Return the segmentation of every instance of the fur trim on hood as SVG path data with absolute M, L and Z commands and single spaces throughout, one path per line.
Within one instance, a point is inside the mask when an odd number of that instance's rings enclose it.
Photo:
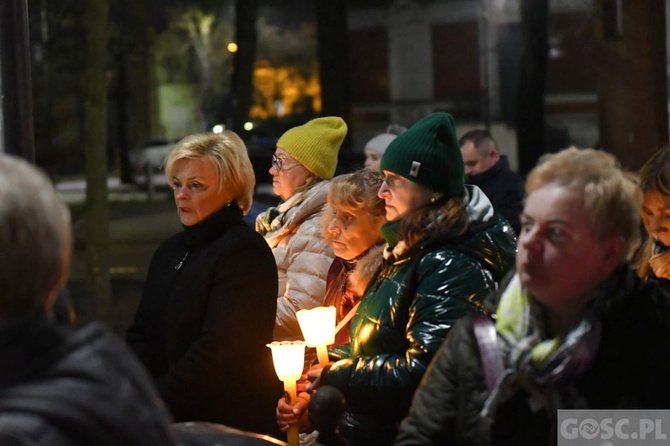
M 372 247 L 364 257 L 360 259 L 348 277 L 349 284 L 353 292 L 358 296 L 363 296 L 371 281 L 382 266 L 383 262 L 383 252 L 385 244 L 381 243 Z

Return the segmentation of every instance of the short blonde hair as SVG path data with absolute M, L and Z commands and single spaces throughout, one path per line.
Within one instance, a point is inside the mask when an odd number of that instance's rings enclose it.
M 54 188 L 51 182 L 41 171 L 22 159 L 0 154 L 0 254 L 0 320 L 7 320 L 33 314 L 50 314 L 52 299 L 60 286 L 64 283 L 69 271 L 71 254 L 71 221 L 69 211 Z
M 255 176 L 246 146 L 239 136 L 235 132 L 227 131 L 220 134 L 211 133 L 190 135 L 179 141 L 168 155 L 164 163 L 165 173 L 169 180 L 173 177 L 175 162 L 184 159 L 195 159 L 205 156 L 213 162 L 217 172 L 220 187 L 235 200 L 242 211 L 246 214 L 252 205 L 255 182 Z
M 601 240 L 620 235 L 625 240 L 627 247 L 624 257 L 629 260 L 640 241 L 640 209 L 642 201 L 642 194 L 639 188 L 620 168 L 617 160 L 613 155 L 592 149 L 581 149 L 571 147 L 560 152 L 543 156 L 528 176 L 526 183 L 526 191 L 528 195 L 543 186 L 556 185 L 568 188 L 578 193 L 582 196 L 587 217 L 595 237 Z

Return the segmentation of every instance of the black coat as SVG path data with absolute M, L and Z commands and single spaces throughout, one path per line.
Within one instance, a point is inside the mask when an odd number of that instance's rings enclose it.
M 489 199 L 493 205 L 494 210 L 505 218 L 510 224 L 518 236 L 520 233 L 520 215 L 523 209 L 523 203 L 525 192 L 523 179 L 518 175 L 510 170 L 507 157 L 503 155 L 496 164 L 484 172 L 474 175 L 468 176 L 466 182 L 478 186 L 485 194 Z
M 75 332 L 57 326 L 43 317 L 32 317 L 4 324 L 0 330 L 0 445 L 21 444 L 59 446 L 82 445 L 118 446 L 175 445 L 169 427 L 170 417 L 147 373 L 122 342 L 100 325 L 91 324 Z
M 275 402 L 281 395 L 281 385 L 274 371 L 270 349 L 265 345 L 271 341 L 275 317 L 278 278 L 273 255 L 265 240 L 242 220 L 242 213 L 234 202 L 201 222 L 166 240 L 156 251 L 151 262 L 143 295 L 132 326 L 127 330 L 127 341 L 156 380 L 161 394 L 176 421 L 210 421 L 249 431 L 276 434 Z
M 533 413 L 528 404 L 529 394 L 521 388 L 510 398 L 499 405 L 492 418 L 485 418 L 480 415 L 487 393 L 479 351 L 470 318 L 464 318 L 456 325 L 436 356 L 414 398 L 410 413 L 402 424 L 396 445 L 444 444 L 453 445 L 487 445 L 542 446 L 556 443 L 556 414 L 549 414 L 543 410 Z M 643 283 L 626 267 L 615 274 L 615 280 L 608 293 L 611 298 L 603 311 L 601 343 L 590 369 L 578 378 L 573 378 L 570 382 L 585 399 L 590 409 L 670 409 L 670 298 L 654 283 Z

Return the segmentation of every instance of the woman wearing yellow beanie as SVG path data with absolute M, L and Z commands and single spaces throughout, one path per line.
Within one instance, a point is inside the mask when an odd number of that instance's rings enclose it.
M 278 207 L 270 208 L 257 217 L 256 230 L 264 236 L 273 252 L 278 270 L 279 284 L 274 339 L 301 339 L 302 335 L 297 321 L 296 312 L 301 309 L 308 309 L 321 305 L 325 292 L 327 272 L 334 257 L 332 249 L 321 235 L 321 215 L 327 204 L 328 185 L 336 170 L 338 151 L 347 132 L 347 124 L 340 117 L 325 117 L 312 120 L 301 126 L 295 127 L 284 133 L 278 141 L 270 172 L 273 178 L 273 190 L 283 201 Z

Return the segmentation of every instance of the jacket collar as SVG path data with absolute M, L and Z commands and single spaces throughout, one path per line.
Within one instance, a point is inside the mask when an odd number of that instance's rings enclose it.
M 188 226 L 184 226 L 184 233 L 183 240 L 186 246 L 190 248 L 202 243 L 206 243 L 216 238 L 222 234 L 228 229 L 234 225 L 245 224 L 242 219 L 243 215 L 235 200 L 212 214 L 196 225 Z
M 305 220 L 313 215 L 321 212 L 327 203 L 328 190 L 330 182 L 324 179 L 299 195 L 292 197 L 283 203 L 278 208 L 279 214 L 276 218 L 283 218 L 283 224 L 276 230 L 265 235 L 266 240 L 271 240 L 277 237 L 282 238 L 286 234 L 290 234 L 294 232 L 296 227 L 300 225 Z
M 493 177 L 497 175 L 502 171 L 509 168 L 509 163 L 508 159 L 506 155 L 501 155 L 499 160 L 495 164 L 485 171 L 478 174 L 472 175 L 468 175 L 466 179 L 467 182 L 477 185 L 483 184 L 484 183 Z
M 33 375 L 41 373 L 59 356 L 62 343 L 65 336 L 65 330 L 56 326 L 44 315 L 33 315 L 3 323 L 0 327 L 0 389 L 10 387 L 15 384 L 30 379 Z

